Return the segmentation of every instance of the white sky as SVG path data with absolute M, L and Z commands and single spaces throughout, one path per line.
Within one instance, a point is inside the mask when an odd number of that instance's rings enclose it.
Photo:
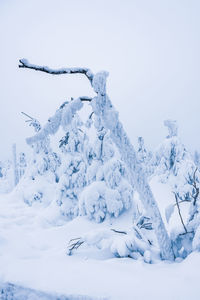
M 16 142 L 19 150 L 23 149 L 26 137 L 33 134 L 33 130 L 27 127 L 20 112 L 24 111 L 44 123 L 55 111 L 63 101 L 72 96 L 92 95 L 92 91 L 88 81 L 82 76 L 73 75 L 69 76 L 65 75 L 56 77 L 46 74 L 18 68 L 18 58 L 27 58 L 31 63 L 45 65 L 52 67 L 72 67 L 76 66 L 89 67 L 94 72 L 105 69 L 110 73 L 108 80 L 108 94 L 120 114 L 120 118 L 135 146 L 137 136 L 143 136 L 148 147 L 154 147 L 161 142 L 166 135 L 166 130 L 163 125 L 163 120 L 167 118 L 177 119 L 179 125 L 181 138 L 189 149 L 200 149 L 199 127 L 200 93 L 200 1 L 188 0 L 120 0 L 0 0 L 0 142 L 0 159 L 9 155 L 12 142 Z

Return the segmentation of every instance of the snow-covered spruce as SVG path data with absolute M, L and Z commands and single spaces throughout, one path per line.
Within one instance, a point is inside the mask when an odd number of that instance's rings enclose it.
M 117 150 L 110 137 L 109 131 L 104 129 L 99 118 L 95 116 L 94 119 L 94 128 L 96 132 L 96 137 L 92 144 L 90 144 L 89 152 L 87 155 L 88 162 L 87 173 L 87 186 L 80 195 L 79 210 L 81 215 L 87 215 L 90 219 L 94 218 L 98 222 L 102 221 L 108 216 L 113 217 L 111 216 L 117 217 L 124 211 L 131 207 L 133 200 L 133 188 L 130 184 L 128 171 L 126 165 L 121 161 L 119 153 Z
M 62 152 L 61 159 L 61 165 L 59 169 L 59 182 L 57 186 L 57 203 L 60 207 L 60 211 L 62 215 L 70 219 L 78 215 L 79 211 L 78 209 L 79 205 L 79 196 L 81 192 L 86 185 L 86 176 L 87 164 L 85 152 L 87 152 L 88 141 L 88 137 L 85 131 L 83 124 L 78 115 L 76 115 L 66 127 L 66 122 L 63 118 L 63 120 L 65 131 L 65 135 L 60 141 L 59 147 Z

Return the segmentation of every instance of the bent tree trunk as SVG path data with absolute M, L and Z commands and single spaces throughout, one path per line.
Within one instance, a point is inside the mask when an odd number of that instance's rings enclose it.
M 129 169 L 131 177 L 131 182 L 140 195 L 140 198 L 149 217 L 151 217 L 153 225 L 160 249 L 162 259 L 173 260 L 174 258 L 171 242 L 165 227 L 159 210 L 141 165 L 138 160 L 135 150 L 131 143 L 121 123 L 118 118 L 118 114 L 106 93 L 106 79 L 109 73 L 105 72 L 100 72 L 94 75 L 88 68 L 66 68 L 55 70 L 53 70 L 47 67 L 43 67 L 30 64 L 27 60 L 20 60 L 20 64 L 19 67 L 24 68 L 28 68 L 44 72 L 55 75 L 62 74 L 69 74 L 80 73 L 86 75 L 90 82 L 97 96 L 92 99 L 88 98 L 87 102 L 91 100 L 91 104 L 94 112 L 98 117 L 100 117 L 105 128 L 110 130 L 112 140 L 116 145 L 120 153 L 123 160 Z

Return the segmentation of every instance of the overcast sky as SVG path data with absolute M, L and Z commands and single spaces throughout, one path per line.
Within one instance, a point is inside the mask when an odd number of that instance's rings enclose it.
M 24 69 L 18 69 L 18 59 L 27 58 L 31 63 L 45 65 L 52 67 L 71 67 L 78 66 L 90 68 L 94 72 L 105 70 L 109 71 L 108 90 L 111 100 L 118 111 L 125 128 L 134 145 L 138 136 L 143 136 L 148 147 L 156 147 L 166 135 L 166 130 L 163 125 L 163 120 L 169 118 L 178 120 L 181 139 L 189 149 L 200 149 L 200 126 L 200 1 L 188 0 L 119 0 L 0 0 L 0 160 L 9 155 L 12 142 L 16 141 L 18 149 L 22 150 L 25 144 L 25 138 L 33 134 L 33 129 L 28 128 L 20 112 L 24 111 L 44 123 L 67 98 L 85 95 L 93 95 L 89 82 L 84 76 L 74 75 L 69 76 L 65 75 L 55 77 L 47 74 Z

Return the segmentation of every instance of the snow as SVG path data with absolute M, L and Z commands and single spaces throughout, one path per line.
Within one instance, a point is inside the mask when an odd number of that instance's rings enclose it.
M 99 297 L 106 299 L 143 299 L 147 297 L 153 299 L 196 299 L 198 291 L 199 271 L 198 265 L 200 261 L 199 253 L 200 237 L 198 196 L 199 192 L 199 173 L 189 153 L 177 137 L 177 121 L 166 120 L 164 124 L 168 127 L 169 135 L 154 154 L 145 150 L 143 138 L 139 137 L 139 151 L 135 151 L 106 92 L 106 80 L 108 73 L 103 71 L 94 75 L 87 69 L 77 68 L 54 70 L 29 64 L 26 60 L 21 60 L 21 67 L 27 67 L 53 74 L 70 73 L 83 73 L 88 77 L 97 96 L 90 101 L 92 112 L 85 124 L 76 113 L 84 106 L 81 98 L 64 103 L 40 130 L 36 130 L 35 136 L 28 138 L 27 142 L 34 150 L 33 157 L 30 161 L 18 184 L 11 193 L 0 197 L 0 287 L 5 299 L 11 297 L 48 298 L 63 297 L 87 299 L 86 295 L 92 299 Z M 52 151 L 51 144 L 53 137 L 61 126 L 65 134 L 57 144 L 57 153 Z M 193 207 L 188 213 L 185 202 L 192 202 Z M 93 129 L 93 145 L 89 135 Z M 181 214 L 178 206 L 181 202 Z M 169 261 L 162 262 L 161 258 Z
M 64 222 L 59 226 L 54 226 L 49 212 L 50 208 L 40 204 L 30 207 L 15 197 L 15 192 L 8 195 L 1 195 L 0 200 L 0 282 L 7 282 L 53 295 L 57 294 L 68 295 L 87 295 L 93 299 L 98 297 L 117 300 L 147 299 L 180 300 L 197 300 L 199 291 L 198 285 L 200 273 L 199 269 L 200 261 L 200 253 L 193 253 L 180 263 L 161 262 L 150 265 L 141 260 L 136 260 L 129 258 L 116 258 L 105 250 L 100 250 L 92 245 L 87 247 L 81 247 L 71 256 L 66 255 L 67 244 L 70 239 L 82 236 L 87 232 L 91 232 L 95 230 L 114 228 L 118 230 L 129 227 L 132 222 L 132 214 L 131 210 L 121 216 L 116 223 L 115 219 L 99 224 L 92 222 L 83 217 L 78 217 L 68 223 Z M 145 260 L 149 260 L 149 253 L 145 252 Z M 122 255 L 125 250 L 121 244 Z M 51 208 L 53 216 L 55 208 Z M 91 236 L 90 242 L 95 237 Z

